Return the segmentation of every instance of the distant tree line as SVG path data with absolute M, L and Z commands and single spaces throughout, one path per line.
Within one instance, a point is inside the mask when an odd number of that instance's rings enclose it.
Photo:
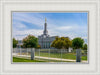
M 66 37 L 56 37 L 56 39 L 52 42 L 51 47 L 53 47 L 59 49 L 69 49 L 67 48 L 72 47 L 74 49 L 79 49 L 80 48 L 84 50 L 87 50 L 87 44 L 84 44 L 84 40 L 83 39 L 79 37 L 75 38 L 72 40 L 70 38 Z M 41 48 L 41 47 L 38 43 L 38 38 L 36 38 L 36 37 L 32 35 L 29 35 L 22 40 L 23 45 L 20 47 L 27 48 Z M 17 46 L 18 42 L 14 37 L 13 39 L 13 48 L 15 48 Z
M 67 49 L 72 46 L 72 41 L 68 38 L 63 37 L 59 38 L 60 37 L 56 37 L 56 39 L 52 42 L 51 47 L 53 47 L 59 49 Z
M 68 49 L 70 47 L 74 48 L 72 49 L 77 49 L 81 48 L 82 49 L 87 50 L 87 44 L 84 44 L 84 40 L 83 39 L 79 37 L 75 38 L 72 40 L 68 39 L 70 38 L 62 37 L 56 37 L 56 39 L 52 42 L 51 47 L 53 47 L 59 49 Z
M 29 35 L 22 40 L 23 44 L 23 47 L 26 48 L 34 48 L 32 47 L 36 48 L 38 44 L 38 40 L 35 36 L 31 35 Z
M 18 42 L 14 37 L 13 39 L 13 48 L 15 48 L 17 46 Z
M 40 48 L 40 45 L 38 43 L 38 38 L 36 38 L 36 37 L 32 35 L 29 35 L 22 40 L 23 45 L 20 46 L 23 48 Z M 14 37 L 13 40 L 13 48 L 17 47 L 18 41 L 18 39 L 17 41 Z

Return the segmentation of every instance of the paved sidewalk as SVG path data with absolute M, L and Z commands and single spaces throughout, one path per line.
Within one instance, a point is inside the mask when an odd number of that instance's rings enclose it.
M 66 61 L 71 61 L 75 62 L 77 60 L 65 59 L 57 58 L 53 58 L 49 57 L 51 58 L 47 57 L 37 56 L 35 56 L 35 58 L 46 59 L 52 60 L 56 60 L 61 61 L 59 60 Z
M 52 60 L 56 60 L 61 61 L 59 60 L 65 61 L 76 62 L 76 60 L 68 59 L 55 58 L 48 57 L 36 56 L 35 57 L 35 58 L 46 59 Z M 13 54 L 13 56 L 18 57 L 30 57 L 32 56 L 26 55 L 21 55 Z M 88 62 L 86 61 L 81 61 L 84 62 Z

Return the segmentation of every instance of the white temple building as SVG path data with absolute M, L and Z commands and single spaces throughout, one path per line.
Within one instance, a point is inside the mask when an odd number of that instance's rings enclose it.
M 48 35 L 47 25 L 46 21 L 46 17 L 45 19 L 44 28 L 43 34 L 40 36 L 38 36 L 38 42 L 42 49 L 46 48 L 44 49 L 52 48 L 51 45 L 53 41 L 54 41 L 57 36 L 52 36 Z
M 38 37 L 38 42 L 42 50 L 43 49 L 52 49 L 51 45 L 52 43 L 56 38 L 57 37 L 59 36 L 52 36 L 48 35 L 47 25 L 46 20 L 45 18 L 44 29 L 43 34 L 39 36 Z M 17 47 L 20 48 L 21 48 L 21 45 L 23 45 L 22 40 L 18 40 L 18 42 Z M 74 50 L 70 47 L 69 46 L 68 52 L 72 52 L 70 51 Z M 68 38 L 70 37 L 66 37 L 64 38 Z

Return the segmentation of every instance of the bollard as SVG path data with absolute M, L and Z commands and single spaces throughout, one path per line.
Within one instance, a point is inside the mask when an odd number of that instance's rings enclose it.
M 34 60 L 35 58 L 35 49 L 33 48 L 31 48 L 31 60 Z
M 76 52 L 76 62 L 81 62 L 81 49 L 77 49 Z

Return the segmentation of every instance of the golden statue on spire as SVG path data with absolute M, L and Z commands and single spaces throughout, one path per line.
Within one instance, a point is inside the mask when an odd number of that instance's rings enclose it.
M 47 20 L 45 17 L 45 24 Z

